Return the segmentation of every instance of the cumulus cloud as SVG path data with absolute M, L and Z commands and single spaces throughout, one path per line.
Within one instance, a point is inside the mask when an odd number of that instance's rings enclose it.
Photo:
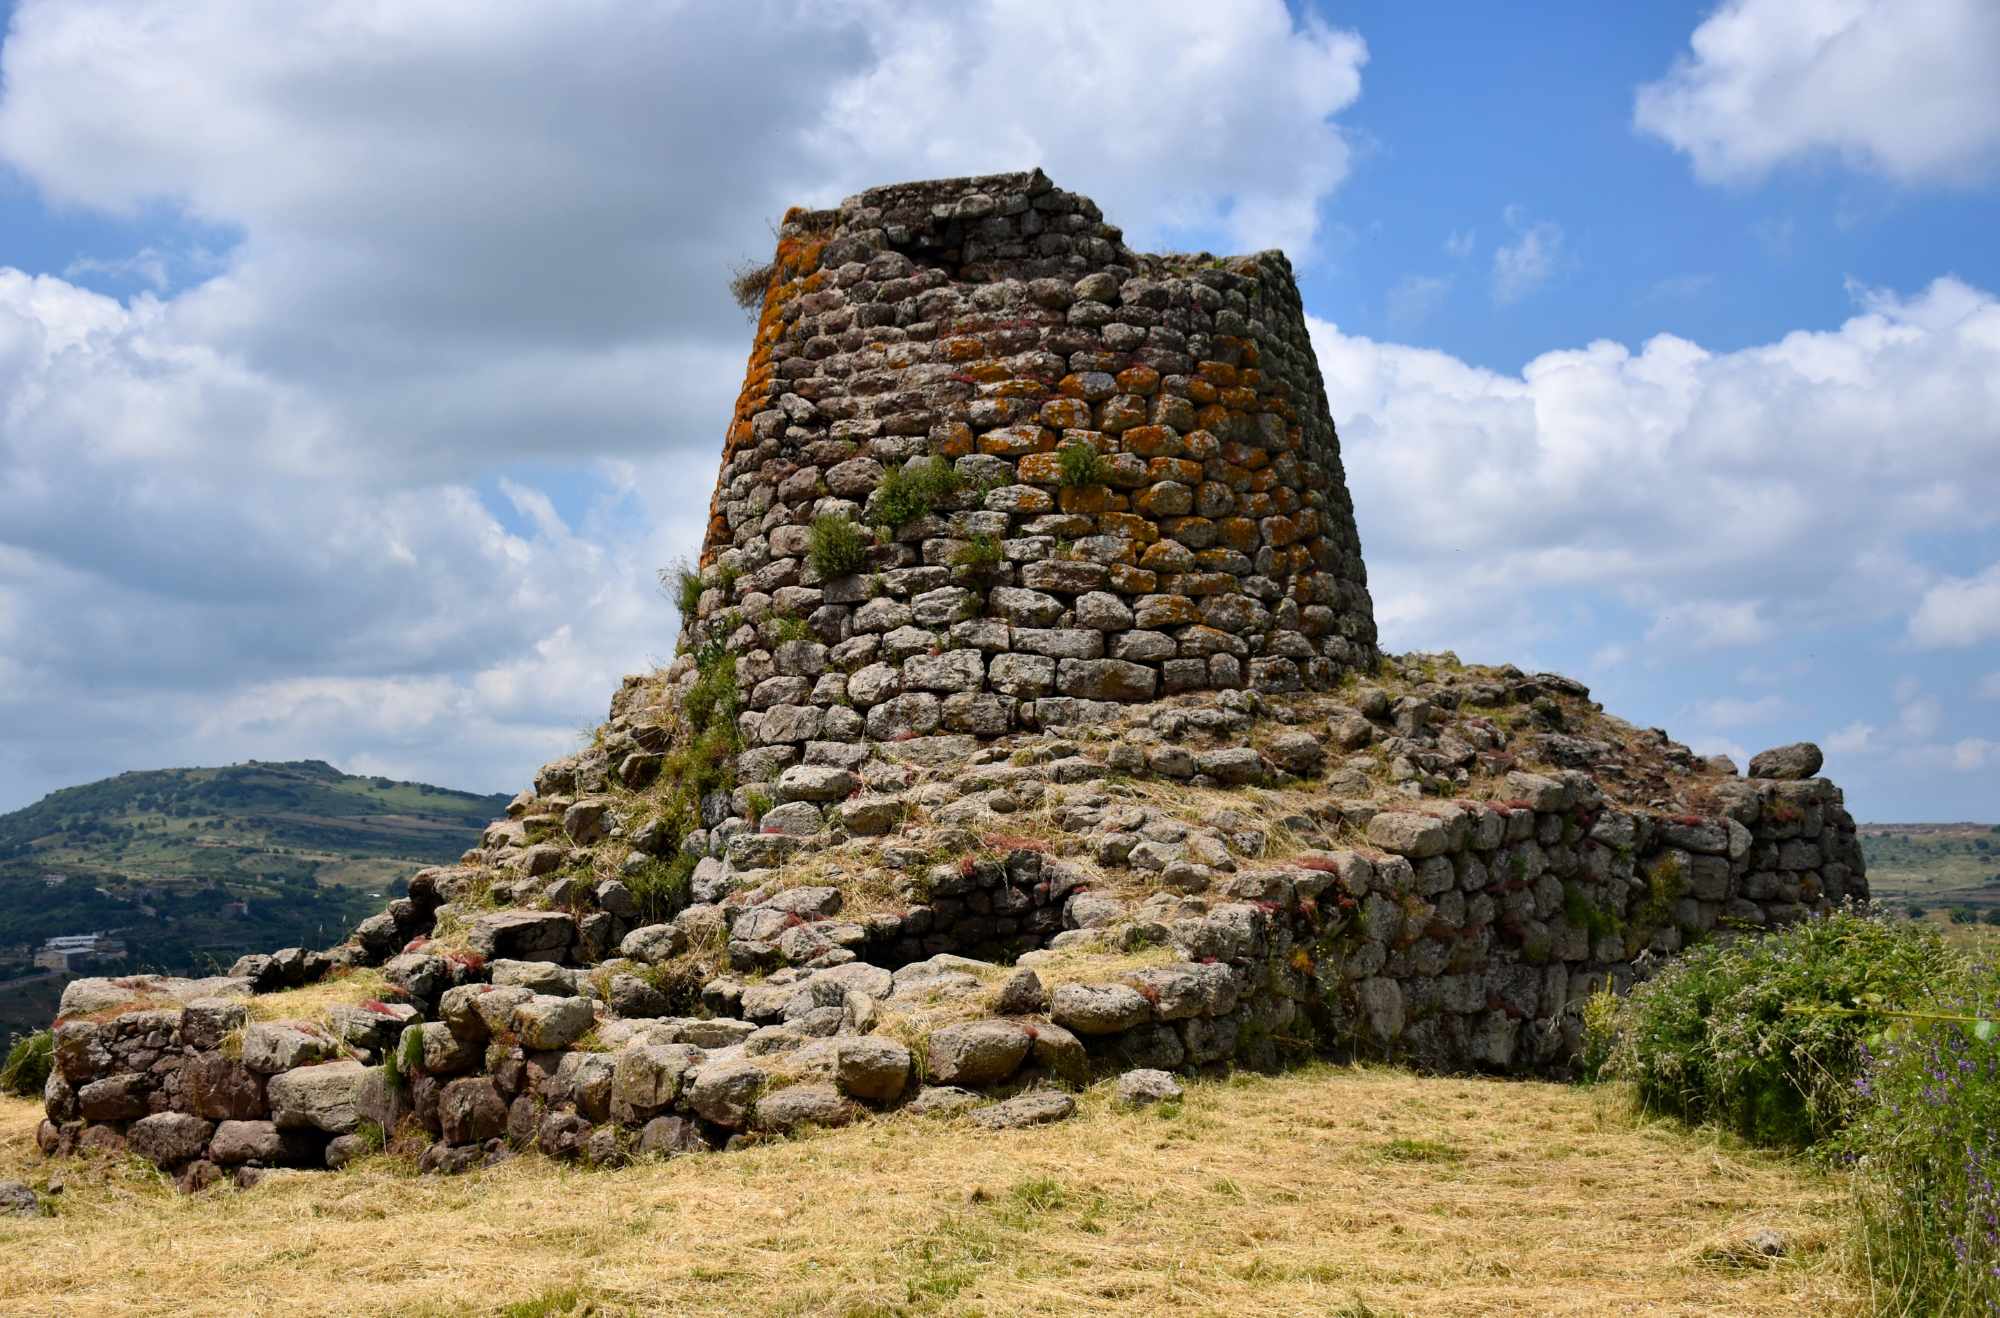
M 1905 183 L 1961 183 L 1991 174 L 2000 157 L 2000 82 L 1993 69 L 2000 52 L 2000 9 L 1988 0 L 1813 0 L 1729 0 L 1693 30 L 1690 50 L 1659 80 L 1638 88 L 1634 125 L 1687 154 L 1698 177 L 1711 182 L 1754 181 L 1782 164 L 1825 157 Z
M 1452 280 L 1447 277 L 1411 275 L 1399 280 L 1387 293 L 1385 299 L 1385 315 L 1390 324 L 1400 332 L 1409 332 L 1421 326 L 1444 301 L 1452 286 Z
M 1917 645 L 1929 648 L 1970 646 L 2000 636 L 2000 562 L 1972 577 L 1943 577 L 1925 591 L 1908 624 L 1909 638 Z
M 1440 352 L 1371 340 L 1315 318 L 1310 326 L 1340 432 L 1380 621 L 1389 644 L 1430 648 L 1474 637 L 1510 654 L 1541 639 L 1531 619 L 1560 593 L 1563 610 L 1637 611 L 1653 657 L 1808 634 L 1835 624 L 1895 621 L 1931 580 L 1911 545 L 1920 538 L 1991 526 L 2000 503 L 2000 299 L 1956 280 L 1943 278 L 1907 297 L 1857 289 L 1858 312 L 1840 327 L 1723 353 L 1665 334 L 1633 350 L 1609 341 L 1537 356 L 1517 375 L 1476 367 Z
M 1825 735 L 1822 740 L 1824 750 L 1830 754 L 1855 755 L 1865 754 L 1874 748 L 1877 731 L 1874 725 L 1861 721 L 1856 721 Z
M 939 12 L 910 0 L 634 4 L 307 6 L 273 0 L 23 0 L 0 52 L 0 160 L 56 206 L 185 220 L 169 230 L 237 236 L 221 258 L 191 247 L 83 254 L 63 279 L 0 269 L 0 719 L 0 809 L 59 784 L 160 761 L 303 755 L 481 789 L 510 787 L 601 713 L 618 675 L 668 655 L 676 625 L 652 572 L 696 543 L 748 332 L 722 286 L 730 263 L 768 251 L 770 222 L 792 203 L 825 204 L 884 180 L 1044 165 L 1060 184 L 1091 194 L 1136 242 L 1311 248 L 1350 158 L 1336 115 L 1357 98 L 1367 49 L 1354 34 L 1290 16 L 1282 2 L 1099 4 L 1060 14 L 997 0 Z M 122 302 L 76 286 L 88 278 L 137 281 Z M 1111 135 L 1070 133 L 1077 121 L 1120 123 Z
M 1768 723 L 1784 715 L 1791 707 L 1790 702 L 1783 697 L 1773 695 L 1750 699 L 1724 697 L 1695 702 L 1690 711 L 1698 722 L 1712 728 L 1725 728 Z
M 1560 225 L 1547 221 L 1530 222 L 1520 207 L 1509 207 L 1504 218 L 1516 235 L 1515 241 L 1495 248 L 1492 269 L 1492 290 L 1495 301 L 1504 305 L 1520 300 L 1536 290 L 1554 274 L 1563 251 L 1564 235 Z

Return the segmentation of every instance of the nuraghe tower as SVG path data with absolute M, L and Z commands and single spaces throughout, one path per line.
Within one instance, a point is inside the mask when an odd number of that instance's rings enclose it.
M 1576 1053 L 1581 1002 L 1697 938 L 1733 936 L 1868 895 L 1852 822 L 1809 745 L 1759 755 L 1749 775 L 1606 715 L 1573 680 L 1431 655 L 1381 656 L 1336 435 L 1286 258 L 1139 255 L 1091 204 L 1036 172 L 890 186 L 784 220 L 698 563 L 680 575 L 684 631 L 671 667 L 626 679 L 590 745 L 547 766 L 458 865 L 427 871 L 339 948 L 245 956 L 226 977 L 80 980 L 65 994 L 40 1141 L 51 1156 L 131 1149 L 197 1187 L 282 1165 L 337 1166 L 383 1139 L 448 1172 L 532 1150 L 600 1162 L 703 1150 L 888 1109 L 950 1114 L 996 1129 L 1066 1117 L 1074 1090 L 1112 1072 L 1274 1066 L 1313 1053 L 1386 1055 L 1430 1067 L 1561 1071 Z

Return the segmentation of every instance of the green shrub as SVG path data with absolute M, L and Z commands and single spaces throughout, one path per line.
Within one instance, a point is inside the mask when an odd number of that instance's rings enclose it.
M 1999 984 L 1988 970 L 1978 983 L 1958 992 L 1933 995 L 1917 1011 L 1877 1021 L 1885 1027 L 1862 1045 L 1867 1067 L 1856 1083 L 1862 1108 L 1841 1142 L 1854 1167 L 1862 1251 L 1877 1292 L 1877 1313 L 1986 1316 L 2000 1311 L 2000 1122 L 2000 1022 Z
M 1955 976 L 1960 965 L 1934 933 L 1922 927 L 1840 912 L 1757 938 L 1698 946 L 1631 993 L 1617 1014 L 1604 1074 L 1633 1081 L 1646 1105 L 1697 1122 L 1713 1122 L 1760 1142 L 1795 1147 L 1812 1145 L 1839 1131 L 1856 1109 L 1863 1040 L 1871 1027 L 1866 1018 L 1824 1010 L 1907 1006 Z
M 1094 446 L 1082 440 L 1072 440 L 1061 447 L 1057 454 L 1060 484 L 1067 489 L 1105 484 L 1108 464 Z
M 1005 564 L 1005 556 L 1000 542 L 994 536 L 981 534 L 974 536 L 966 543 L 953 552 L 950 561 L 952 566 L 970 574 L 983 574 L 995 571 Z
M 822 514 L 813 520 L 810 532 L 808 559 L 815 570 L 824 578 L 842 577 L 858 571 L 868 561 L 870 542 L 862 528 L 844 515 Z
M 14 1039 L 0 1068 L 0 1091 L 26 1097 L 40 1098 L 53 1067 L 53 1035 L 51 1030 L 41 1030 Z
M 683 560 L 660 572 L 662 585 L 674 599 L 683 620 L 692 620 L 697 616 L 700 599 L 706 588 L 698 571 Z
M 912 459 L 886 473 L 872 500 L 873 518 L 876 524 L 893 529 L 926 516 L 964 488 L 965 480 L 947 460 L 937 455 L 926 459 Z
M 623 880 L 631 891 L 637 905 L 641 923 L 663 923 L 687 907 L 691 894 L 691 878 L 696 862 L 695 856 L 679 853 L 668 859 L 655 859 L 634 873 L 624 876 Z

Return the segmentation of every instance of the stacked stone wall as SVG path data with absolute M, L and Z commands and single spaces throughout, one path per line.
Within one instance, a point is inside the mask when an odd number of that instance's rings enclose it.
M 947 732 L 992 736 L 1035 724 L 1035 701 L 1051 695 L 1132 702 L 1200 689 L 1318 690 L 1377 658 L 1371 603 L 1334 430 L 1288 262 L 1277 252 L 1226 260 L 1134 254 L 1088 199 L 1060 190 L 1038 172 L 875 188 L 829 211 L 787 216 L 725 450 L 678 676 L 692 680 L 694 651 L 717 644 L 735 653 L 746 745 L 777 748 Z M 813 565 L 814 521 L 830 518 L 872 528 L 867 563 L 829 577 Z M 884 481 L 907 463 L 950 470 L 920 516 L 885 513 Z

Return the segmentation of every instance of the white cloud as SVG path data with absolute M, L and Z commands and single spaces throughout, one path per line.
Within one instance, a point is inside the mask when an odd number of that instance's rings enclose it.
M 1388 322 L 1402 332 L 1409 332 L 1421 326 L 1441 304 L 1451 289 L 1452 281 L 1449 277 L 1413 276 L 1402 278 L 1386 293 L 1385 312 Z
M 792 203 L 821 204 L 896 178 L 1045 166 L 1059 184 L 1091 195 L 1137 244 L 1313 247 L 1350 155 L 1335 115 L 1356 100 L 1367 49 L 1356 35 L 1292 17 L 1283 4 L 1123 3 L 1050 11 L 1000 0 L 937 11 L 907 0 L 501 6 L 437 3 L 325 8 L 271 0 L 24 0 L 0 49 L 0 162 L 58 206 L 182 217 L 242 240 L 219 261 L 197 250 L 80 257 L 71 277 L 132 275 L 161 289 L 117 302 L 60 279 L 0 269 L 0 757 L 0 809 L 46 787 L 164 761 L 315 754 L 477 788 L 512 786 L 601 712 L 619 674 L 668 655 L 677 626 L 652 569 L 695 545 L 749 335 L 723 284 L 731 262 L 768 252 L 768 223 Z M 1119 124 L 1118 132 L 1076 134 L 1076 122 Z
M 1967 772 L 1983 769 L 1990 763 L 2000 763 L 2000 741 L 1982 738 L 1964 738 L 1952 744 L 1950 751 L 1951 764 L 1956 769 Z
M 1476 230 L 1469 229 L 1462 231 L 1454 230 L 1443 243 L 1443 250 L 1454 259 L 1463 260 L 1471 254 L 1476 244 Z
M 1748 764 L 1750 753 L 1741 743 L 1712 734 L 1694 736 L 1688 743 L 1689 749 L 1699 756 L 1727 756 L 1740 767 Z
M 1492 288 L 1495 301 L 1504 305 L 1520 300 L 1547 282 L 1555 270 L 1563 252 L 1564 236 L 1561 226 L 1549 221 L 1529 222 L 1520 207 L 1508 207 L 1505 218 L 1517 239 L 1495 249 L 1492 268 Z
M 1908 634 L 1913 643 L 1926 648 L 1965 647 L 2000 636 L 2000 562 L 1969 578 L 1944 577 L 1925 591 L 1909 621 Z
M 1693 30 L 1690 55 L 1678 60 L 1664 78 L 1637 89 L 1634 125 L 1689 155 L 1697 176 L 1710 183 L 1755 180 L 1786 163 L 1825 157 L 1905 183 L 1960 183 L 1989 174 L 2000 157 L 2000 80 L 1993 71 L 2000 52 L 2000 7 L 1988 0 L 1729 0 Z
M 1650 657 L 1787 636 L 1800 660 L 1821 628 L 1898 619 L 1930 577 L 1913 559 L 1918 539 L 1992 526 L 2000 503 L 2000 299 L 1955 280 L 1942 278 L 1911 297 L 1864 294 L 1860 312 L 1839 327 L 1718 354 L 1676 336 L 1658 335 L 1634 351 L 1609 341 L 1540 355 L 1515 376 L 1472 366 L 1444 353 L 1368 340 L 1314 318 L 1310 326 L 1336 417 L 1384 639 L 1397 648 L 1484 644 L 1504 655 L 1541 641 L 1551 599 L 1597 601 L 1641 614 Z
M 1917 695 L 1901 703 L 1898 710 L 1898 725 L 1903 734 L 1913 740 L 1921 741 L 1933 735 L 1941 726 L 1944 714 L 1943 705 L 1933 696 Z
M 1877 730 L 1874 725 L 1861 721 L 1856 721 L 1825 735 L 1822 740 L 1824 750 L 1831 754 L 1848 755 L 1866 754 L 1874 748 Z
M 1769 723 L 1790 711 L 1791 703 L 1783 697 L 1772 695 L 1753 699 L 1725 697 L 1695 702 L 1690 711 L 1698 722 L 1710 728 L 1725 728 Z

